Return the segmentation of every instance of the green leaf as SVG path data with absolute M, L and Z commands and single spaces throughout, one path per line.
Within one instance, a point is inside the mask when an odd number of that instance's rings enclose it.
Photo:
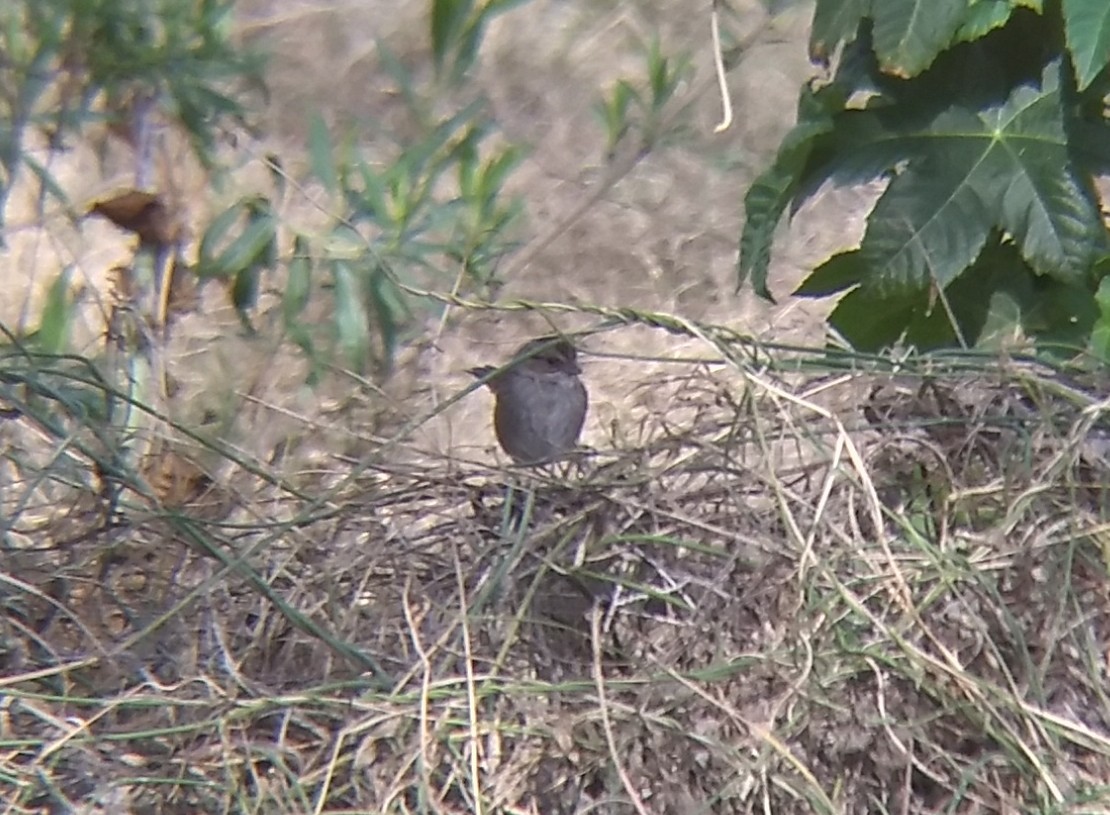
M 1066 41 L 1078 82 L 1078 90 L 1085 90 L 1110 61 L 1110 4 L 1104 0 L 1063 0 L 1062 5 Z
M 745 197 L 745 222 L 741 238 L 738 268 L 738 288 L 750 275 L 756 295 L 774 301 L 767 284 L 771 250 L 775 230 L 782 215 L 796 193 L 812 153 L 835 126 L 831 111 L 843 103 L 843 99 L 832 85 L 815 92 L 804 88 L 799 101 L 798 122 L 783 140 L 772 166 L 761 174 L 751 185 Z
M 859 256 L 859 249 L 836 254 L 817 267 L 799 286 L 794 292 L 795 296 L 812 297 L 826 297 L 856 286 L 861 282 L 865 275 L 866 269 Z
M 809 46 L 809 56 L 813 62 L 826 62 L 841 43 L 854 38 L 862 20 L 870 12 L 871 0 L 818 0 L 814 13 Z
M 829 317 L 829 323 L 853 348 L 864 351 L 875 351 L 893 344 L 899 340 L 916 314 L 924 311 L 927 304 L 925 293 L 911 293 L 889 296 L 861 288 L 857 288 L 845 294 Z
M 358 170 L 362 183 L 361 195 L 348 203 L 352 205 L 355 214 L 362 214 L 376 222 L 383 223 L 388 211 L 385 186 L 376 171 L 368 163 L 359 163 Z M 353 197 L 353 193 L 349 193 L 349 197 Z
M 1060 90 L 1060 60 L 1046 66 L 1040 85 L 1018 85 L 1005 100 L 978 108 L 972 91 L 963 98 L 932 98 L 925 93 L 900 106 L 864 111 L 847 111 L 837 117 L 827 162 L 804 170 L 818 177 L 859 179 L 871 172 L 905 166 L 883 194 L 870 217 L 861 251 L 868 268 L 865 283 L 879 287 L 920 289 L 933 280 L 944 287 L 975 257 L 992 228 L 1012 234 L 1025 260 L 1039 273 L 1077 282 L 1086 273 L 1105 240 L 1098 209 L 1089 188 L 1077 180 L 1083 171 L 1074 166 L 1064 123 L 1064 105 Z M 804 177 L 795 183 L 809 187 L 815 180 Z
M 997 225 L 1015 236 L 1023 256 L 1037 272 L 1076 282 L 1085 275 L 1103 244 L 1105 231 L 1097 205 L 1089 188 L 1078 181 L 1079 170 L 1073 166 L 1065 126 L 1061 87 L 1063 66 L 1059 59 L 1046 66 L 1040 87 L 1020 86 L 1002 106 L 983 115 L 985 144 L 989 147 L 976 170 L 976 186 L 989 210 L 1000 213 Z
M 480 14 L 470 21 L 461 34 L 456 51 L 455 61 L 452 70 L 452 78 L 455 82 L 462 78 L 475 62 L 485 33 L 486 17 Z
M 244 230 L 215 260 L 215 268 L 221 271 L 224 277 L 235 275 L 250 267 L 267 265 L 267 260 L 276 239 L 276 225 L 273 216 L 264 216 L 250 221 Z
M 430 28 L 430 36 L 434 61 L 437 71 L 441 71 L 451 50 L 458 47 L 461 35 L 473 6 L 472 0 L 433 0 L 431 9 Z
M 991 31 L 1002 27 L 1009 21 L 1016 5 L 1008 0 L 980 0 L 971 4 L 966 10 L 954 38 L 955 42 L 970 42 L 981 38 Z
M 67 348 L 69 335 L 73 318 L 73 300 L 70 295 L 70 284 L 73 268 L 67 265 L 48 289 L 37 334 L 39 347 L 44 353 L 56 354 L 64 352 Z
M 282 300 L 283 314 L 287 326 L 294 324 L 307 305 L 310 296 L 312 265 L 308 243 L 302 236 L 297 236 L 294 242 L 293 256 L 288 266 L 288 277 Z
M 483 202 L 491 202 L 499 195 L 510 172 L 519 166 L 522 156 L 522 151 L 515 147 L 507 147 L 496 154 L 487 161 L 483 168 L 478 193 Z
M 313 173 L 324 185 L 327 191 L 333 194 L 339 190 L 339 182 L 336 172 L 335 160 L 333 154 L 330 134 L 326 124 L 319 114 L 312 118 L 309 135 L 309 150 Z
M 868 282 L 882 290 L 921 292 L 933 284 L 944 288 L 972 263 L 985 243 L 992 227 L 990 218 L 959 164 L 954 162 L 948 165 L 934 168 L 934 172 L 908 170 L 894 179 L 871 213 L 859 253 L 863 265 L 873 271 Z
M 363 371 L 369 358 L 370 342 L 369 318 L 365 307 L 361 285 L 350 265 L 344 261 L 334 261 L 332 267 L 334 276 L 335 322 L 340 349 L 347 358 L 354 370 Z
M 921 351 L 963 344 L 969 347 L 978 347 L 1012 337 L 1021 324 L 1021 313 L 1034 303 L 1035 276 L 1011 242 L 1003 242 L 995 234 L 974 263 L 944 289 L 943 297 L 947 305 L 938 296 L 930 312 L 917 314 L 906 332 L 905 341 Z M 951 325 L 954 317 L 958 328 Z
M 882 68 L 886 73 L 903 78 L 916 76 L 933 64 L 939 54 L 951 45 L 966 8 L 966 0 L 877 0 L 872 5 L 874 47 Z
M 231 290 L 232 303 L 243 325 L 248 331 L 253 332 L 249 317 L 250 313 L 257 304 L 260 285 L 260 268 L 254 264 L 239 269 L 235 276 Z
M 1083 287 L 1049 279 L 1042 279 L 1037 289 L 1035 304 L 1024 316 L 1023 322 L 1027 333 L 1036 337 L 1042 343 L 1059 345 L 1072 352 L 1079 352 L 1088 345 L 1091 333 L 1100 317 L 1099 307 L 1093 292 Z
M 379 333 L 382 343 L 382 370 L 388 372 L 391 368 L 399 333 L 399 319 L 403 310 L 398 305 L 395 291 L 392 283 L 379 267 L 370 274 L 368 296 L 375 313 Z
M 217 247 L 236 223 L 242 217 L 244 210 L 243 201 L 238 201 L 221 213 L 210 223 L 201 240 L 198 253 L 197 276 L 202 279 L 221 279 L 229 276 L 224 269 L 219 268 L 217 261 Z
M 1092 352 L 1105 363 L 1110 363 L 1110 278 L 1103 278 L 1100 282 L 1095 298 L 1100 313 L 1092 331 L 1089 346 Z

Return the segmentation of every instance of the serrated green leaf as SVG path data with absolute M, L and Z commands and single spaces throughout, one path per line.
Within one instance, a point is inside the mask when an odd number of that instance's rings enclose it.
M 1078 82 L 1078 89 L 1082 92 L 1103 71 L 1110 60 L 1110 4 L 1104 0 L 1063 0 L 1062 5 L 1066 41 Z
M 833 131 L 834 123 L 830 110 L 842 104 L 842 99 L 834 88 L 828 87 L 816 92 L 804 89 L 800 97 L 798 122 L 783 140 L 772 165 L 753 181 L 745 197 L 745 221 L 741 238 L 737 272 L 738 288 L 750 277 L 757 296 L 773 302 L 767 281 L 774 232 L 785 210 L 795 196 L 811 155 L 822 139 Z
M 812 28 L 809 44 L 809 56 L 813 62 L 826 62 L 841 42 L 854 39 L 859 28 L 860 23 L 870 10 L 871 0 L 818 0 L 814 12 Z
M 882 0 L 872 4 L 871 13 L 873 21 L 873 44 L 881 66 L 886 73 L 903 78 L 916 76 L 932 65 L 938 55 L 951 45 L 966 8 L 966 0 Z
M 1014 236 L 1024 257 L 1037 272 L 1076 282 L 1086 274 L 1104 240 L 1104 229 L 1097 205 L 1088 188 L 1077 180 L 1064 123 L 1064 102 L 1061 94 L 1062 62 L 1056 59 L 1045 68 L 1040 87 L 1020 86 L 1003 105 L 982 115 L 985 130 L 982 139 L 989 149 L 976 169 L 975 186 L 989 210 L 998 213 L 998 226 Z
M 817 267 L 794 291 L 794 295 L 805 297 L 826 297 L 840 292 L 857 285 L 864 279 L 867 270 L 860 257 L 858 249 L 836 254 Z
M 922 292 L 932 285 L 944 288 L 973 262 L 986 242 L 992 228 L 991 218 L 957 162 L 930 172 L 908 170 L 893 180 L 870 214 L 858 258 L 869 271 L 865 284 L 885 292 Z
M 1008 22 L 1015 8 L 1015 4 L 1007 0 L 981 0 L 970 4 L 963 14 L 960 24 L 954 37 L 954 41 L 959 42 L 973 41 L 982 37 L 991 31 L 1000 28 Z
M 837 117 L 826 164 L 805 169 L 814 176 L 798 183 L 807 187 L 824 177 L 857 180 L 884 168 L 906 167 L 889 185 L 871 214 L 861 251 L 869 268 L 867 286 L 921 289 L 933 281 L 944 287 L 975 257 L 990 231 L 996 228 L 1012 235 L 1026 261 L 1039 273 L 1077 282 L 1085 274 L 1106 240 L 1096 204 L 1086 186 L 1079 183 L 1063 121 L 1059 59 L 1046 67 L 1040 85 L 1019 85 L 1003 102 L 976 109 L 974 96 L 937 100 L 918 98 L 904 110 L 848 111 Z

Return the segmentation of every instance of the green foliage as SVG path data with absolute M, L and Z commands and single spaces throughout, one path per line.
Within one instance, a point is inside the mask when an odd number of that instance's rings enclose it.
M 59 146 L 90 122 L 108 116 L 115 120 L 111 123 L 129 129 L 133 117 L 145 106 L 160 106 L 180 122 L 192 140 L 198 159 L 210 165 L 215 135 L 226 119 L 242 119 L 244 111 L 229 90 L 237 83 L 258 84 L 261 58 L 232 44 L 231 16 L 234 0 L 51 0 L 17 0 L 0 4 L 0 134 L 0 228 L 6 201 L 20 173 L 26 168 L 36 175 L 46 194 L 68 206 L 68 198 L 45 166 L 37 161 L 24 149 L 29 132 L 38 131 L 52 146 Z
M 523 0 L 433 0 L 428 4 L 430 57 L 437 75 L 426 81 L 379 44 L 378 61 L 408 106 L 406 128 L 395 144 L 381 143 L 391 135 L 369 128 L 336 137 L 319 117 L 312 123 L 309 140 L 310 172 L 327 197 L 319 202 L 331 219 L 323 228 L 295 225 L 277 213 L 288 176 L 276 158 L 269 159 L 274 189 L 270 194 L 243 196 L 196 230 L 201 235 L 197 262 L 188 272 L 224 287 L 246 331 L 257 330 L 264 292 L 284 289 L 276 314 L 287 337 L 311 359 L 314 380 L 336 352 L 352 367 L 386 373 L 407 326 L 442 306 L 422 293 L 439 291 L 496 293 L 498 264 L 510 247 L 510 233 L 522 210 L 519 200 L 505 194 L 505 185 L 522 158 L 521 148 L 497 139 L 482 98 L 466 92 L 465 75 L 474 66 L 489 21 Z M 204 165 L 214 166 L 213 138 L 223 121 L 244 117 L 234 89 L 257 79 L 260 59 L 233 46 L 230 16 L 235 0 L 62 0 L 46 5 L 25 0 L 0 7 L 0 123 L 0 169 L 0 211 L 21 170 L 38 172 L 44 190 L 70 208 L 65 193 L 32 157 L 25 139 L 37 129 L 57 145 L 97 118 L 118 117 L 111 125 L 131 129 L 144 106 L 159 105 L 186 131 Z M 43 315 L 41 332 L 60 348 L 67 335 L 58 321 L 64 309 L 54 298 Z M 318 293 L 330 304 L 329 319 L 305 319 L 308 305 Z M 660 58 L 663 69 L 654 83 L 667 84 L 666 61 Z M 286 235 L 292 238 L 293 254 L 282 256 Z M 367 131 L 380 137 L 367 143 Z
M 70 293 L 70 283 L 72 267 L 67 267 L 56 279 L 48 290 L 46 301 L 44 305 L 38 335 L 40 349 L 47 354 L 60 354 L 67 350 L 69 337 L 74 317 L 74 300 Z
M 646 80 L 641 87 L 625 79 L 618 80 L 608 95 L 604 95 L 594 108 L 606 132 L 607 154 L 611 157 L 628 134 L 634 132 L 639 135 L 638 149 L 645 153 L 674 135 L 678 128 L 669 117 L 665 116 L 665 106 L 673 97 L 679 85 L 689 74 L 691 66 L 687 57 L 669 57 L 663 53 L 660 41 L 655 38 L 642 47 Z
M 478 291 L 489 297 L 498 289 L 497 265 L 508 249 L 511 230 L 521 211 L 519 199 L 507 195 L 503 188 L 523 153 L 515 145 L 496 143 L 480 98 L 439 120 L 426 115 L 435 89 L 417 86 L 407 72 L 395 63 L 391 66 L 416 119 L 425 125 L 421 136 L 392 149 L 388 160 L 370 159 L 355 142 L 334 139 L 321 118 L 310 126 L 309 154 L 312 175 L 329 197 L 332 221 L 322 234 L 300 235 L 290 283 L 296 278 L 297 295 L 285 299 L 285 325 L 290 337 L 314 360 L 314 377 L 320 368 L 320 356 L 333 346 L 350 366 L 361 371 L 370 363 L 381 373 L 387 373 L 397 344 L 417 314 L 441 307 L 434 301 L 419 296 L 423 291 L 441 289 L 449 279 L 454 292 Z M 300 320 L 305 300 L 301 287 L 316 279 L 332 299 L 332 321 L 322 332 Z
M 871 4 L 856 0 L 817 0 L 810 54 L 819 60 L 846 44 L 832 79 L 803 89 L 795 128 L 784 140 L 774 162 L 749 188 L 739 271 L 766 298 L 774 228 L 789 205 L 796 208 L 824 183 L 855 184 L 882 178 L 890 180 L 869 216 L 862 243 L 821 263 L 795 293 L 813 298 L 844 294 L 830 319 L 831 326 L 856 347 L 872 350 L 902 341 L 923 348 L 984 343 L 1016 328 L 1044 343 L 1072 343 L 1080 350 L 1110 323 L 1096 300 L 1110 248 L 1094 189 L 1094 177 L 1110 165 L 1110 131 L 1102 108 L 1110 58 L 1110 7 L 1102 0 L 1072 0 L 1054 8 L 1032 0 L 944 0 L 927 4 L 903 0 Z
M 235 203 L 214 219 L 206 229 L 200 244 L 197 263 L 193 270 L 200 280 L 218 280 L 230 285 L 231 300 L 244 327 L 251 332 L 250 314 L 258 302 L 262 272 L 275 269 L 278 262 L 277 221 L 271 202 L 263 196 L 251 196 Z M 229 237 L 236 228 L 238 233 Z
M 437 73 L 453 84 L 458 83 L 474 64 L 488 23 L 497 16 L 527 0 L 488 0 L 477 4 L 472 0 L 432 0 L 430 12 L 430 37 L 433 56 Z

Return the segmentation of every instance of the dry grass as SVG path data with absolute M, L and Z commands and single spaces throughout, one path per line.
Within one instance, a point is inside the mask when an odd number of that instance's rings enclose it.
M 493 27 L 475 81 L 501 127 L 533 149 L 514 181 L 532 219 L 524 252 L 547 242 L 507 283 L 505 296 L 552 307 L 454 305 L 411 345 L 384 391 L 343 371 L 310 393 L 299 359 L 267 335 L 245 341 L 221 292 L 208 291 L 202 309 L 179 320 L 168 355 L 177 396 L 153 410 L 166 432 L 137 466 L 123 462 L 118 433 L 91 420 L 67 386 L 82 366 L 46 373 L 34 362 L 9 356 L 0 435 L 0 516 L 7 522 L 0 579 L 0 812 L 851 813 L 1110 813 L 1110 610 L 1104 406 L 1031 363 L 955 357 L 899 363 L 756 342 L 820 342 L 820 309 L 789 302 L 774 308 L 730 294 L 745 181 L 786 127 L 804 65 L 804 25 L 772 27 L 730 75 L 739 119 L 732 132 L 710 136 L 721 111 L 712 93 L 690 105 L 689 141 L 631 167 L 581 218 L 566 218 L 599 189 L 601 138 L 588 109 L 598 88 L 640 69 L 633 42 L 655 33 L 706 71 L 708 21 L 680 4 L 535 2 Z M 370 121 L 397 135 L 411 125 L 375 62 L 372 37 L 382 37 L 418 73 L 425 58 L 420 4 L 283 4 L 244 2 L 243 29 L 277 46 L 270 138 L 221 195 L 239 197 L 268 175 L 260 156 L 273 149 L 296 174 L 310 102 L 333 122 Z M 550 323 L 580 331 L 592 404 L 586 439 L 594 451 L 569 472 L 538 474 L 494 468 L 487 396 L 468 392 L 467 366 L 499 358 Z M 56 267 L 72 262 L 87 291 L 85 352 L 101 352 L 104 272 L 132 250 L 106 228 L 15 218 L 4 267 L 27 295 L 0 305 L 5 326 L 32 315 Z M 772 277 L 782 292 L 808 267 L 857 236 L 866 192 L 821 195 L 785 232 Z M 76 200 L 120 184 L 126 160 L 97 164 L 84 144 L 57 171 Z M 196 222 L 222 204 L 176 160 Z M 318 216 L 308 193 L 288 199 L 281 217 L 303 225 Z M 509 485 L 531 519 L 522 532 L 503 511 Z M 764 20 L 755 4 L 737 3 L 740 34 Z
M 1083 409 L 1057 379 L 1028 367 L 934 362 L 930 371 L 796 374 L 801 357 L 717 340 L 702 363 L 675 364 L 671 376 L 642 384 L 675 393 L 672 409 L 650 417 L 647 444 L 597 451 L 566 475 L 508 473 L 441 459 L 401 468 L 387 455 L 285 479 L 237 466 L 208 503 L 189 495 L 177 510 L 139 505 L 130 487 L 110 512 L 103 496 L 63 482 L 59 462 L 11 468 L 2 500 L 29 543 L 5 553 L 3 772 L 17 812 L 50 804 L 74 811 L 204 812 L 1092 812 L 1110 777 L 1110 708 L 1105 694 L 1110 616 L 1106 587 L 1104 447 L 1100 405 Z M 533 491 L 527 532 L 506 524 L 502 509 L 508 481 Z M 5 422 L 8 448 L 30 422 L 26 416 Z M 262 596 L 263 582 L 283 606 Z

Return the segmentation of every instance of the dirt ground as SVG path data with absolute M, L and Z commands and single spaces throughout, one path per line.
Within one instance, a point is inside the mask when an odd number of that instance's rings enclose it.
M 820 356 L 826 305 L 787 296 L 810 267 L 859 238 L 874 189 L 824 190 L 781 229 L 771 276 L 776 305 L 734 288 L 744 192 L 791 124 L 797 88 L 814 72 L 805 55 L 810 6 L 733 1 L 725 30 L 734 40 L 759 32 L 727 76 L 736 121 L 723 134 L 712 68 L 709 3 L 532 1 L 491 24 L 472 80 L 505 137 L 529 148 L 508 189 L 525 202 L 520 254 L 495 309 L 453 307 L 410 328 L 393 377 L 376 383 L 335 372 L 312 390 L 295 348 L 244 335 L 224 293 L 214 289 L 176 325 L 168 364 L 176 387 L 168 412 L 185 426 L 220 436 L 220 455 L 181 435 L 182 455 L 145 474 L 163 500 L 106 521 L 29 424 L 6 422 L 3 510 L 20 521 L 5 552 L 2 687 L 18 691 L 0 718 L 0 738 L 30 740 L 1 761 L 25 811 L 136 812 L 859 813 L 1110 812 L 1110 595 L 1106 588 L 1104 464 L 1096 414 L 1070 401 L 1050 372 L 1016 361 L 848 362 L 839 369 Z M 246 42 L 273 50 L 260 137 L 227 146 L 232 184 L 214 189 L 182 152 L 164 161 L 178 202 L 197 224 L 269 178 L 262 158 L 274 152 L 294 179 L 305 173 L 310 112 L 319 111 L 336 133 L 354 125 L 402 136 L 411 125 L 374 48 L 382 40 L 420 77 L 429 75 L 424 3 L 242 1 L 237 23 Z M 583 440 L 595 453 L 573 474 L 524 474 L 501 467 L 484 390 L 438 409 L 471 384 L 466 368 L 507 358 L 524 339 L 554 329 L 589 332 L 580 347 L 592 404 Z M 14 294 L 0 303 L 0 323 L 31 324 L 58 269 L 72 264 L 85 307 L 75 339 L 91 354 L 101 344 L 111 269 L 134 249 L 109 223 L 37 217 L 28 191 L 12 204 L 3 258 Z M 591 105 L 618 79 L 643 76 L 640 44 L 657 33 L 666 51 L 690 56 L 689 112 L 682 138 L 647 155 L 578 218 L 567 220 L 602 184 L 606 145 Z M 52 168 L 77 203 L 132 183 L 126 149 L 81 144 Z M 667 314 L 698 329 L 677 334 L 645 324 L 600 328 L 596 308 Z M 535 495 L 525 533 L 505 522 L 508 484 Z M 287 196 L 281 218 L 312 224 L 313 190 Z M 572 309 L 520 310 L 514 301 L 568 304 Z

